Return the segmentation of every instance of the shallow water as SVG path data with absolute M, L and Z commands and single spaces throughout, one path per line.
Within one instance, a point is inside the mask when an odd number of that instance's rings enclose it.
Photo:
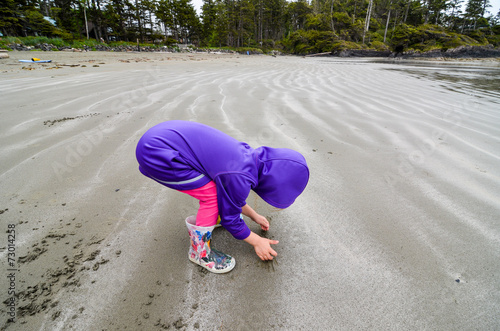
M 387 70 L 393 70 L 405 72 L 413 76 L 442 82 L 442 86 L 451 90 L 459 92 L 484 94 L 496 97 L 500 97 L 500 66 L 494 62 L 482 63 L 449 63 L 445 62 L 433 63 L 411 62 L 396 62 L 395 60 Z
M 500 63 L 493 61 L 479 61 L 461 62 L 455 61 L 451 62 L 443 61 L 414 61 L 387 59 L 357 59 L 329 58 L 322 58 L 318 61 L 334 64 L 366 65 L 373 64 L 381 64 L 383 69 L 393 71 L 403 72 L 417 78 L 421 78 L 435 81 L 442 82 L 441 86 L 453 91 L 469 94 L 474 93 L 479 96 L 484 93 L 484 94 L 495 97 L 500 97 Z

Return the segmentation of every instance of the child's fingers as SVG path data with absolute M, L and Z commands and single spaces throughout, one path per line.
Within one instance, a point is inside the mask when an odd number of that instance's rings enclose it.
M 268 222 L 266 218 L 263 217 L 257 222 L 261 225 L 269 226 L 270 223 Z
M 273 257 L 275 257 L 278 255 L 276 251 L 269 246 L 268 246 L 259 252 L 257 252 L 257 254 L 261 260 L 265 261 L 269 260 L 273 260 Z M 279 242 L 276 240 L 268 240 L 268 243 L 271 244 L 276 244 Z
M 273 257 L 275 257 L 279 254 L 273 250 L 271 250 L 270 252 L 269 250 L 269 254 L 266 254 L 258 257 L 262 258 L 260 259 L 265 261 L 268 260 L 273 260 Z
M 270 247 L 269 246 L 269 251 L 268 251 L 270 255 L 271 255 L 269 259 L 272 260 L 274 255 L 275 258 L 278 254 L 275 250 Z M 277 244 L 280 242 L 276 240 L 269 240 L 269 243 L 272 244 Z
M 264 256 L 260 258 L 263 260 L 273 260 L 273 257 L 276 257 L 278 255 L 277 252 L 272 249 L 270 249 L 268 253 L 269 254 L 262 255 Z

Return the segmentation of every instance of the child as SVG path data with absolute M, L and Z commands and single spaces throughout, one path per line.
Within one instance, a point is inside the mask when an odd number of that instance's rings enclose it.
M 215 273 L 226 273 L 235 267 L 235 258 L 210 248 L 211 235 L 220 214 L 221 225 L 237 239 L 245 241 L 253 246 L 258 257 L 263 260 L 272 260 L 277 254 L 271 246 L 279 242 L 261 237 L 250 230 L 239 214 L 243 213 L 267 231 L 270 223 L 265 218 L 254 211 L 245 201 L 252 190 L 268 203 L 276 208 L 288 208 L 304 190 L 309 178 L 309 171 L 304 157 L 299 153 L 290 149 L 280 148 L 261 147 L 254 149 L 244 142 L 240 142 L 220 131 L 199 123 L 175 120 L 158 124 L 147 131 L 138 142 L 136 155 L 141 173 L 150 178 L 168 187 L 188 194 L 199 200 L 200 207 L 196 216 L 187 217 L 186 222 L 191 240 L 191 245 L 188 256 L 190 260 Z

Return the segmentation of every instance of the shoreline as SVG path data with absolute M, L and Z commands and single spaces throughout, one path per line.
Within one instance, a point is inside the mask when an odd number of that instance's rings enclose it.
M 102 62 L 107 60 L 107 64 L 126 63 L 154 62 L 163 61 L 216 61 L 220 59 L 228 59 L 253 57 L 314 58 L 320 58 L 388 63 L 433 63 L 446 65 L 454 63 L 465 64 L 469 64 L 473 63 L 496 66 L 500 64 L 500 57 L 468 58 L 428 57 L 366 57 L 325 55 L 319 56 L 289 55 L 284 54 L 275 56 L 261 54 L 253 55 L 249 55 L 236 53 L 212 52 L 182 52 L 178 53 L 160 52 L 121 52 L 99 51 L 77 52 L 51 51 L 15 51 L 8 51 L 9 58 L 0 58 L 0 72 L 19 65 L 37 67 L 64 66 L 72 64 L 64 63 L 74 59 L 77 64 L 85 65 L 106 64 Z M 53 61 L 49 63 L 22 63 L 17 61 L 23 59 L 30 59 L 34 57 Z
M 182 62 L 209 62 L 214 63 L 222 59 L 234 59 L 244 56 L 239 54 L 227 54 L 223 53 L 219 54 L 215 53 L 203 54 L 151 52 L 146 53 L 142 52 L 103 52 L 99 51 L 91 52 L 56 52 L 34 51 L 11 51 L 9 58 L 0 59 L 0 73 L 8 77 L 14 78 L 21 73 L 28 74 L 32 76 L 45 76 L 44 71 L 51 70 L 52 75 L 49 77 L 53 77 L 76 71 L 81 73 L 100 72 L 110 70 L 123 70 L 122 65 L 129 65 L 131 68 L 137 66 L 144 68 L 154 65 Z M 52 60 L 48 63 L 27 63 L 19 62 L 19 60 L 28 60 L 32 58 L 38 58 L 44 60 Z
M 163 50 L 155 48 L 145 47 L 140 51 L 136 50 L 131 46 L 126 48 L 89 50 L 91 49 L 75 49 L 67 47 L 56 48 L 55 46 L 51 45 L 44 46 L 46 49 L 35 49 L 20 45 L 7 52 L 28 52 L 32 51 L 45 52 L 68 52 L 72 53 L 91 52 L 103 52 L 133 54 L 147 53 L 174 54 L 215 54 L 220 55 L 224 54 L 241 55 L 270 55 L 275 56 L 279 55 L 290 56 L 321 57 L 360 58 L 389 58 L 415 60 L 419 59 L 440 60 L 446 61 L 454 59 L 459 60 L 482 60 L 491 59 L 500 61 L 500 47 L 495 48 L 491 45 L 487 46 L 460 46 L 455 48 L 437 49 L 424 52 L 414 51 L 397 52 L 386 50 L 380 51 L 369 49 L 350 49 L 314 54 L 283 54 L 278 51 L 272 51 L 267 54 L 251 52 L 249 53 L 215 48 L 206 50 L 202 49 L 184 49 L 179 52 L 165 46 Z

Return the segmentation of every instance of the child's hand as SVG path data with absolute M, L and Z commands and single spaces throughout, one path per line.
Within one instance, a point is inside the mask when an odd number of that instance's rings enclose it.
M 262 240 L 259 244 L 259 245 L 254 246 L 255 251 L 257 255 L 260 259 L 265 261 L 267 260 L 271 260 L 278 255 L 276 251 L 273 250 L 270 245 L 273 244 L 277 244 L 280 242 L 276 240 L 272 240 L 265 238 L 261 238 Z
M 265 217 L 260 215 L 256 215 L 253 219 L 254 222 L 260 225 L 262 230 L 264 231 L 268 231 L 270 226 L 269 222 Z
M 265 261 L 267 260 L 271 260 L 278 255 L 276 251 L 269 245 L 273 244 L 277 244 L 280 242 L 276 240 L 272 240 L 265 238 L 263 238 L 252 232 L 251 232 L 250 236 L 244 240 L 253 246 L 257 255 L 260 259 Z
M 246 205 L 242 207 L 242 212 L 245 216 L 249 217 L 255 222 L 261 226 L 262 230 L 267 231 L 269 230 L 269 223 L 266 218 L 256 212 L 247 204 Z

